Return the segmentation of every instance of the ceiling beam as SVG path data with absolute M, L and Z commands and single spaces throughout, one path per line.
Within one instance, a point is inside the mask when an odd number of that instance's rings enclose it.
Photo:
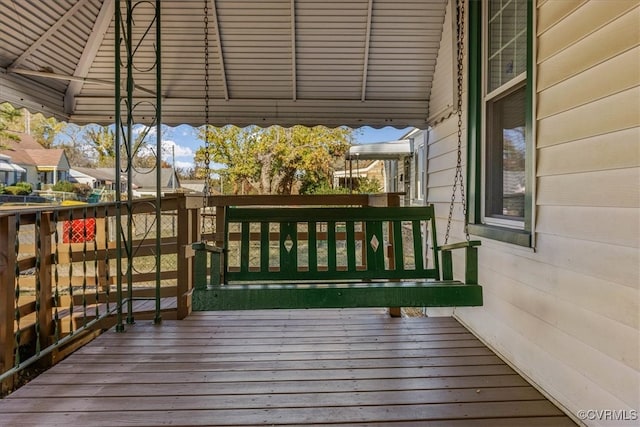
M 84 83 L 88 83 L 109 86 L 115 86 L 115 82 L 108 80 L 66 75 L 44 71 L 36 71 L 25 69 L 14 69 L 6 71 L 9 73 L 27 75 L 52 79 L 57 80 L 64 80 L 72 82 Z M 151 95 L 155 95 L 155 91 L 146 88 L 136 84 L 134 88 Z
M 362 79 L 361 94 L 361 101 L 366 101 L 366 89 L 368 74 L 368 67 L 369 55 L 370 41 L 372 21 L 372 14 L 373 0 L 369 0 L 368 5 L 367 18 L 367 22 L 365 38 L 365 43 L 363 55 L 364 58 L 363 63 Z
M 102 85 L 106 85 L 113 86 L 115 82 L 107 80 L 75 76 L 66 75 L 45 71 L 37 71 L 26 69 L 14 68 L 6 71 L 9 73 L 33 76 L 38 77 L 42 77 L 57 80 L 62 80 L 76 82 L 80 82 L 85 83 L 85 82 Z
M 379 109 L 381 114 L 392 115 L 397 115 L 393 110 L 416 110 L 422 114 L 427 100 L 386 99 L 382 100 L 368 100 L 364 103 L 357 99 L 299 99 L 295 102 L 289 99 L 265 99 L 248 98 L 244 99 L 232 99 L 227 102 L 219 109 L 213 112 L 211 116 L 219 116 L 222 111 L 232 111 L 236 108 L 247 116 L 256 113 L 249 108 L 254 107 L 258 110 L 268 109 L 272 114 L 277 115 L 281 108 L 290 109 L 294 112 L 298 111 L 298 107 L 312 108 L 317 111 L 339 111 L 343 113 L 353 109 L 354 111 L 373 108 Z M 168 105 L 193 108 L 199 111 L 200 106 L 204 105 L 204 99 L 198 96 L 189 97 L 183 96 L 165 96 L 162 101 Z M 113 97 L 107 96 L 85 96 L 81 95 L 77 98 L 82 102 L 86 102 L 98 105 L 113 105 Z M 139 101 L 152 101 L 154 98 L 153 94 L 138 96 Z M 145 103 L 146 107 L 141 104 L 141 108 L 152 108 L 152 103 Z M 318 114 L 323 118 L 323 112 Z
M 104 1 L 93 26 L 92 31 L 87 40 L 85 47 L 74 72 L 74 76 L 79 77 L 86 77 L 102 43 L 114 15 L 114 0 L 104 0 Z M 75 109 L 75 98 L 81 91 L 85 81 L 72 80 L 67 88 L 64 99 L 64 104 L 65 112 L 69 114 L 73 113 Z
M 296 19 L 295 4 L 295 0 L 291 0 L 290 13 L 291 39 L 291 61 L 292 93 L 292 97 L 293 101 L 297 101 L 297 73 L 296 40 Z
M 45 41 L 71 18 L 77 10 L 88 2 L 88 0 L 80 0 L 69 9 L 44 33 L 19 56 L 8 68 L 9 71 L 20 66 L 28 57 L 42 45 Z
M 211 0 L 213 17 L 213 21 L 215 28 L 215 35 L 217 47 L 219 53 L 220 69 L 222 85 L 223 87 L 224 99 L 228 101 L 229 99 L 229 94 L 226 73 L 223 49 L 221 41 L 220 29 L 217 11 L 216 0 Z

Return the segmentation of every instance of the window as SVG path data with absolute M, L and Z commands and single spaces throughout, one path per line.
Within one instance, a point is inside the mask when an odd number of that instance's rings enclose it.
M 498 219 L 517 221 L 518 224 L 523 223 L 525 214 L 524 206 L 526 181 L 525 176 L 525 159 L 526 155 L 525 128 L 525 89 L 521 87 L 499 99 L 492 99 L 487 102 L 487 134 L 485 144 L 485 207 L 484 211 L 485 219 Z
M 527 0 L 488 0 L 486 44 L 485 44 L 487 76 L 487 92 L 491 93 L 507 84 L 515 78 L 526 72 L 527 28 Z
M 532 185 L 533 181 L 531 124 L 532 120 L 532 78 L 531 74 L 532 54 L 532 11 L 531 2 L 526 0 L 489 0 L 485 2 L 470 2 L 469 130 L 470 186 L 470 231 L 475 234 L 526 246 L 531 246 Z

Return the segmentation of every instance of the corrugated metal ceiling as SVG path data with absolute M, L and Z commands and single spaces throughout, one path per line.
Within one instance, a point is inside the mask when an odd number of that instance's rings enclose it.
M 426 127 L 428 104 L 447 0 L 354 0 L 332 1 L 280 0 L 209 0 L 210 103 L 212 124 L 315 125 Z M 0 0 L 0 100 L 42 111 L 76 123 L 112 123 L 114 119 L 114 0 Z M 169 125 L 204 123 L 204 2 L 162 0 L 162 64 L 163 122 Z M 134 62 L 137 70 L 150 68 L 154 60 L 154 39 L 149 36 L 137 51 Z M 135 12 L 135 33 L 139 36 L 146 28 L 153 9 L 141 1 Z M 135 82 L 138 87 L 155 91 L 155 73 L 135 71 Z M 136 122 L 148 122 L 154 108 L 144 103 L 136 110 Z M 136 100 L 142 100 L 150 94 L 137 89 Z

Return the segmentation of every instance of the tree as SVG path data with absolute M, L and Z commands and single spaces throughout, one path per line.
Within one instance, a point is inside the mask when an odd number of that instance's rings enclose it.
M 40 113 L 32 115 L 27 109 L 17 109 L 7 102 L 0 105 L 0 138 L 19 140 L 15 133 L 22 132 L 31 134 L 37 142 L 46 148 L 51 148 L 58 135 L 63 132 L 67 124 L 63 122 L 59 122 L 53 117 L 46 118 Z
M 0 149 L 6 148 L 6 144 L 3 144 L 3 140 L 19 141 L 19 136 L 15 133 L 17 130 L 14 125 L 22 115 L 21 110 L 15 109 L 10 103 L 0 104 Z
M 84 136 L 86 142 L 97 154 L 97 165 L 100 167 L 113 167 L 115 164 L 115 133 L 107 126 L 97 126 L 86 129 Z
M 156 163 L 157 159 L 154 153 L 143 154 L 139 153 L 133 160 L 133 164 L 134 168 L 143 168 L 147 169 L 156 167 Z M 171 164 L 164 160 L 161 160 L 161 168 L 170 168 Z
M 294 126 L 287 129 L 277 126 L 262 129 L 254 126 L 243 129 L 231 126 L 220 128 L 208 127 L 210 161 L 223 165 L 225 168 L 216 171 L 227 180 L 235 183 L 234 193 L 248 184 L 262 194 L 290 194 L 303 182 L 311 183 L 322 181 L 331 175 L 333 160 L 345 153 L 351 143 L 351 130 L 346 128 L 331 129 L 320 126 L 312 128 L 301 126 Z M 201 148 L 196 153 L 196 165 L 202 177 L 205 148 Z M 204 129 L 200 130 L 199 138 L 205 140 Z
M 64 150 L 71 166 L 84 167 L 91 167 L 95 165 L 93 149 L 83 140 L 84 130 L 85 129 L 73 124 L 67 124 L 64 129 L 63 133 L 65 141 L 56 143 L 56 147 L 61 148 Z
M 233 192 L 237 194 L 246 184 L 255 180 L 259 175 L 259 165 L 257 161 L 256 143 L 257 129 L 254 133 L 251 128 L 241 128 L 231 125 L 223 127 L 215 127 L 209 126 L 207 130 L 210 162 L 225 165 L 225 170 L 217 169 L 216 172 L 224 175 L 227 182 L 234 182 Z M 196 174 L 197 178 L 205 178 L 207 174 L 205 160 L 206 147 L 202 147 L 195 153 Z M 205 128 L 200 128 L 199 138 L 205 141 Z
M 382 191 L 382 185 L 378 180 L 374 178 L 364 177 L 360 177 L 357 181 L 357 192 L 363 194 L 373 194 L 378 193 Z
M 143 126 L 135 127 L 135 135 L 133 143 L 132 158 L 133 168 L 155 168 L 158 155 L 156 152 L 157 148 L 157 136 L 155 127 Z M 162 126 L 162 137 L 170 137 L 172 131 L 166 126 Z M 160 168 L 169 168 L 173 165 L 161 158 L 160 163 Z M 167 146 L 162 144 L 160 156 L 167 153 Z
M 180 179 L 189 180 L 193 180 L 197 179 L 197 177 L 196 172 L 194 168 L 186 167 L 176 167 L 175 170 L 177 175 Z
M 65 130 L 66 123 L 57 121 L 54 117 L 45 118 L 42 114 L 37 114 L 32 117 L 31 122 L 32 134 L 35 140 L 45 148 L 52 148 L 52 147 L 57 136 Z
M 97 154 L 97 165 L 100 167 L 115 167 L 116 141 L 115 143 L 116 136 L 114 130 L 107 126 L 94 126 L 85 129 L 84 137 L 85 141 Z M 156 164 L 155 144 L 153 140 L 155 136 L 154 128 L 145 126 L 135 128 L 135 134 L 131 149 L 132 163 L 134 168 L 153 168 Z M 122 147 L 121 153 L 123 168 L 126 162 L 127 153 L 125 148 Z M 170 166 L 164 159 L 161 163 L 162 167 L 168 167 Z

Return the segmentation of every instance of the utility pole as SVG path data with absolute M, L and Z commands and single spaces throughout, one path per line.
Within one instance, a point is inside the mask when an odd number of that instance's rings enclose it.
M 30 127 L 31 121 L 31 114 L 29 110 L 25 108 L 24 110 L 25 112 L 25 133 L 28 135 L 32 134 L 31 133 L 31 125 Z
M 360 153 L 355 153 L 356 155 L 356 162 L 357 180 L 357 184 L 359 184 L 356 187 L 357 190 L 360 186 L 360 179 L 361 175 L 360 174 L 359 161 L 359 157 Z

